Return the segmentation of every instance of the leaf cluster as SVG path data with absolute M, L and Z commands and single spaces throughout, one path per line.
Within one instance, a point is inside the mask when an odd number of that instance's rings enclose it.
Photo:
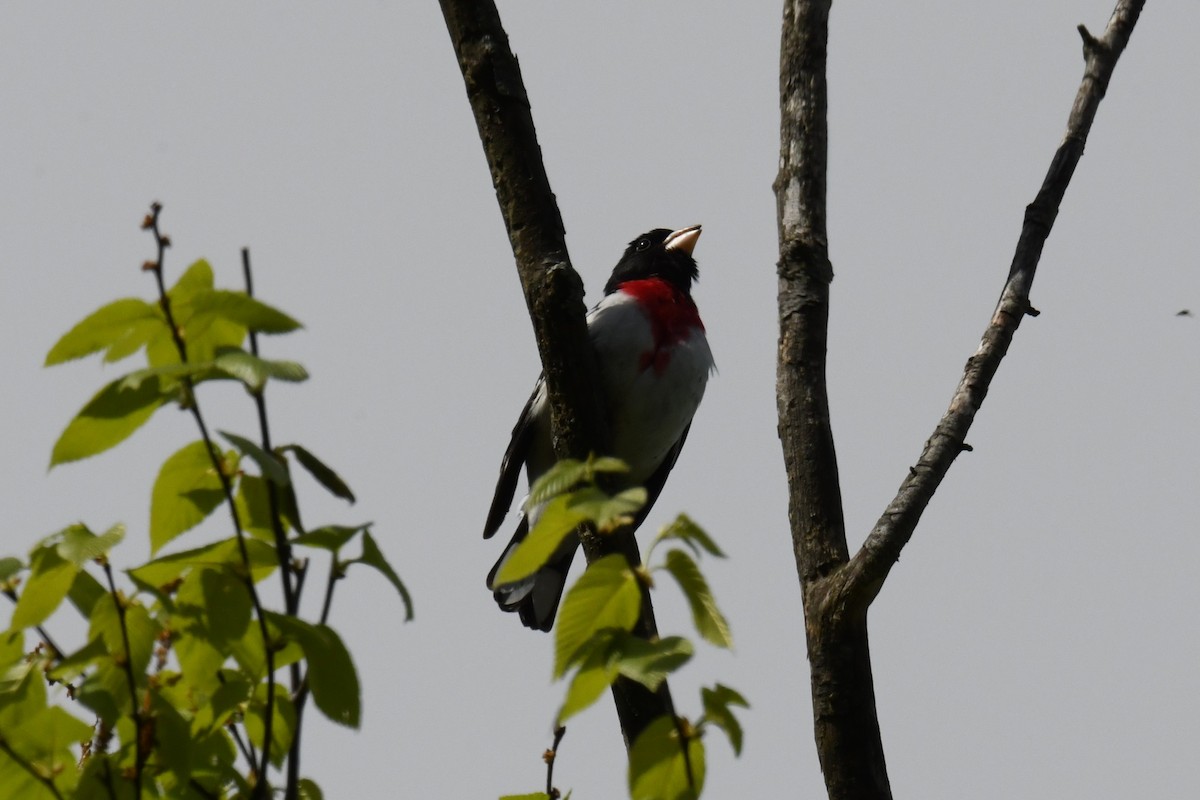
M 99 454 L 125 440 L 162 408 L 172 404 L 192 412 L 202 436 L 167 456 L 151 489 L 148 531 L 152 559 L 125 571 L 119 587 L 109 556 L 126 534 L 122 524 L 97 534 L 79 522 L 39 541 L 24 558 L 0 558 L 0 590 L 15 603 L 9 626 L 0 636 L 0 796 L 28 798 L 186 798 L 269 797 L 269 771 L 295 759 L 302 711 L 309 696 L 326 719 L 357 728 L 362 714 L 360 686 L 351 655 L 337 632 L 326 623 L 334 586 L 352 564 L 367 564 L 394 585 L 411 620 L 411 598 L 366 525 L 303 527 L 293 479 L 296 466 L 335 496 L 354 503 L 354 494 L 339 474 L 301 444 L 269 446 L 264 392 L 271 381 L 300 382 L 308 377 L 300 363 L 260 358 L 255 334 L 284 334 L 301 328 L 294 318 L 242 292 L 214 288 L 212 267 L 204 260 L 194 262 L 156 302 L 129 297 L 107 304 L 76 324 L 49 350 L 47 366 L 97 354 L 112 363 L 143 352 L 146 364 L 109 382 L 74 416 L 53 447 L 51 467 Z M 211 438 L 200 411 L 197 386 L 216 380 L 239 382 L 260 409 L 261 439 L 222 431 L 226 449 Z M 329 573 L 319 620 L 303 619 L 297 612 L 311 558 L 318 551 L 328 552 Z M 44 628 L 69 604 L 87 625 L 83 643 L 61 650 Z M 229 509 L 233 535 L 180 549 L 175 544 L 223 505 Z M 284 609 L 265 608 L 257 587 L 275 574 L 282 578 Z M 320 798 L 320 788 L 292 767 L 287 778 L 291 796 Z M 161 244 L 156 209 L 147 221 Z M 150 263 L 160 282 L 162 263 Z M 356 541 L 358 555 L 343 554 Z
M 642 587 L 653 587 L 656 572 L 671 576 L 688 602 L 696 630 L 703 639 L 720 648 L 732 648 L 730 627 L 720 610 L 697 561 L 703 555 L 721 558 L 725 555 L 709 535 L 687 516 L 681 515 L 659 532 L 648 549 L 645 568 L 635 568 L 618 552 L 593 561 L 564 596 L 555 629 L 554 678 L 569 680 L 565 698 L 556 715 L 556 727 L 593 704 L 622 676 L 655 691 L 671 675 L 690 660 L 695 650 L 690 640 L 681 636 L 662 637 L 649 641 L 632 633 L 642 611 Z M 586 461 L 562 460 L 534 484 L 526 509 L 540 507 L 528 536 L 513 552 L 494 579 L 497 584 L 516 581 L 535 573 L 579 525 L 592 522 L 601 533 L 609 533 L 629 522 L 645 502 L 646 492 L 639 487 L 610 494 L 596 484 L 600 475 L 625 471 L 625 465 L 613 458 L 593 458 Z M 699 797 L 704 783 L 704 731 L 711 726 L 723 730 L 739 755 L 744 734 L 732 708 L 748 706 L 744 698 L 733 689 L 719 684 L 701 691 L 703 714 L 693 723 L 682 717 L 665 716 L 650 723 L 630 748 L 629 789 L 633 800 L 681 800 Z M 666 549 L 660 561 L 653 560 L 658 549 Z

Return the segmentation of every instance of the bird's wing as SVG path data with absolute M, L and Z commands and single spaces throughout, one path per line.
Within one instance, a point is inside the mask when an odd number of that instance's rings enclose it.
M 490 538 L 500 527 L 511 506 L 521 469 L 527 460 L 536 429 L 535 410 L 535 401 L 541 389 L 544 378 L 539 377 L 533 391 L 520 416 L 512 434 L 512 438 L 502 460 L 500 474 L 483 533 L 484 538 Z
M 668 476 L 676 461 L 683 447 L 689 432 L 691 423 L 689 422 L 676 442 L 668 452 L 659 466 L 647 480 L 644 485 L 647 495 L 646 502 L 635 517 L 633 525 L 634 530 L 640 527 L 654 505 L 664 486 Z

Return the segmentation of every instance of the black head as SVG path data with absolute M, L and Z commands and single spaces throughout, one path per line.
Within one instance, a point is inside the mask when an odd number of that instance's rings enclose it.
M 701 225 L 695 225 L 673 231 L 660 228 L 644 233 L 631 242 L 616 266 L 605 288 L 605 294 L 610 294 L 622 284 L 629 281 L 657 277 L 667 281 L 686 293 L 690 293 L 691 285 L 698 277 L 698 269 L 692 253 L 701 232 Z

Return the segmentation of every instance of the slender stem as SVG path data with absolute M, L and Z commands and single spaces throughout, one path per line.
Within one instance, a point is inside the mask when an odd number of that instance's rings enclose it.
M 44 786 L 57 800 L 63 800 L 63 796 L 56 787 L 52 779 L 38 771 L 33 765 L 13 749 L 6 740 L 0 737 L 0 752 L 2 752 Z
M 258 759 L 258 755 L 252 743 L 248 743 L 242 736 L 234 723 L 230 722 L 227 727 L 241 754 L 251 766 L 252 769 L 257 769 Z
M 255 587 L 245 534 L 235 503 L 232 482 L 221 461 L 220 452 L 213 442 L 203 417 L 191 378 L 185 375 L 180 378 L 187 395 L 188 406 L 207 448 L 211 462 L 219 479 L 234 528 L 244 572 L 242 579 L 253 605 L 263 643 L 266 666 L 267 694 L 264 724 L 263 749 L 258 778 L 252 796 L 257 800 L 270 794 L 267 779 L 273 728 L 273 716 L 275 697 L 275 653 L 271 642 L 264 610 Z M 143 226 L 152 232 L 157 246 L 157 260 L 146 266 L 154 274 L 159 292 L 159 301 L 182 364 L 188 364 L 187 348 L 180 329 L 175 320 L 169 296 L 166 290 L 163 275 L 165 249 L 170 245 L 170 239 L 160 232 L 159 217 L 162 207 L 158 202 L 151 205 L 152 213 L 147 218 Z
M 545 753 L 544 758 L 547 764 L 546 791 L 547 796 L 552 798 L 556 797 L 555 790 L 553 786 L 553 773 L 559 746 L 566 732 L 566 726 L 560 725 L 555 728 L 553 742 L 551 748 Z
M 144 765 L 148 756 L 146 744 L 143 740 L 143 729 L 144 721 L 140 710 L 141 704 L 138 695 L 132 660 L 132 655 L 126 619 L 126 607 L 116 588 L 110 563 L 106 557 L 100 557 L 99 561 L 105 574 L 111 596 L 117 611 L 124 650 L 122 665 L 131 699 L 132 717 L 135 724 L 135 795 L 140 798 L 142 794 L 142 778 Z
M 293 568 L 290 544 L 284 529 L 279 498 L 279 489 L 273 481 L 266 481 L 266 488 L 269 512 L 280 571 L 286 614 L 296 617 L 299 609 L 301 582 L 293 583 Z M 299 736 L 295 735 L 289 748 L 285 797 L 290 800 L 298 795 L 299 767 L 300 755 Z M 255 403 L 259 425 L 261 448 L 274 457 L 264 390 L 251 393 Z M 254 291 L 249 249 L 244 247 L 241 252 L 245 291 L 248 296 L 253 297 Z M 296 697 L 302 680 L 299 662 L 288 666 L 292 695 Z M 257 331 L 250 329 L 248 335 L 250 351 L 256 358 L 259 354 Z M 301 710 L 297 708 L 297 721 Z

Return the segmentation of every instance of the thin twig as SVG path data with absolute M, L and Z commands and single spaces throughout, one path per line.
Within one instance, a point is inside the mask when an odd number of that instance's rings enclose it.
M 109 591 L 117 611 L 124 650 L 124 657 L 121 662 L 130 695 L 135 732 L 135 767 L 134 776 L 136 797 L 140 798 L 142 794 L 142 778 L 144 766 L 149 754 L 144 744 L 143 727 L 147 722 L 143 717 L 133 667 L 133 661 L 127 624 L 125 603 L 117 591 L 111 567 L 107 557 L 101 556 L 98 561 L 102 567 L 109 587 Z
M 266 487 L 269 513 L 280 570 L 285 609 L 288 616 L 297 616 L 299 607 L 301 582 L 293 583 L 293 571 L 291 547 L 284 529 L 279 500 L 279 489 L 274 482 L 267 480 Z M 285 794 L 285 800 L 294 800 L 298 793 L 300 752 L 299 736 L 295 735 L 289 748 Z M 251 392 L 255 403 L 260 431 L 260 443 L 263 451 L 274 457 L 264 388 L 257 392 Z M 254 297 L 254 290 L 249 248 L 243 247 L 241 253 L 246 296 Z M 290 686 L 293 697 L 298 696 L 302 678 L 299 662 L 289 665 Z M 257 333 L 254 329 L 249 329 L 248 336 L 251 354 L 258 358 L 259 352 Z M 298 721 L 302 710 L 296 708 Z
M 553 773 L 559 746 L 566 732 L 566 726 L 560 725 L 555 728 L 553 741 L 551 747 L 544 753 L 543 758 L 547 765 L 546 792 L 547 796 L 551 798 L 557 798 L 559 794 L 553 785 Z
M 259 781 L 255 784 L 253 796 L 256 800 L 269 794 L 267 775 L 273 730 L 273 717 L 275 694 L 275 653 L 271 642 L 264 610 L 254 584 L 252 567 L 246 543 L 246 537 L 235 503 L 232 482 L 223 465 L 219 450 L 213 442 L 201 412 L 193 381 L 188 375 L 180 377 L 187 396 L 187 405 L 196 423 L 222 487 L 225 501 L 230 513 L 245 574 L 242 578 L 254 608 L 263 644 L 266 667 L 267 693 L 265 712 L 262 761 Z M 143 227 L 151 231 L 156 241 L 157 255 L 156 261 L 147 263 L 146 268 L 154 273 L 159 293 L 159 301 L 182 364 L 188 364 L 187 349 L 181 331 L 174 318 L 169 296 L 166 290 L 163 275 L 165 249 L 170 246 L 170 239 L 160 232 L 159 221 L 162 205 L 156 201 L 151 207 L 152 212 L 143 223 Z
M 0 752 L 2 752 L 39 782 L 59 800 L 63 800 L 63 796 L 54 784 L 53 780 L 39 771 L 28 761 L 11 747 L 5 739 L 0 738 Z
M 1098 106 L 1105 95 L 1114 68 L 1138 19 L 1145 0 L 1119 0 L 1102 36 L 1096 39 L 1081 24 L 1085 72 L 1072 107 L 1063 140 L 1054 155 L 1040 190 L 1026 211 L 1022 229 L 1001 297 L 975 354 L 970 357 L 949 406 L 924 447 L 923 452 L 848 568 L 845 593 L 857 603 L 871 603 L 916 527 L 919 518 L 956 457 L 967 448 L 964 439 L 988 391 L 991 382 L 1024 315 L 1035 315 L 1028 300 L 1044 244 L 1051 230 L 1074 171 L 1082 155 Z

